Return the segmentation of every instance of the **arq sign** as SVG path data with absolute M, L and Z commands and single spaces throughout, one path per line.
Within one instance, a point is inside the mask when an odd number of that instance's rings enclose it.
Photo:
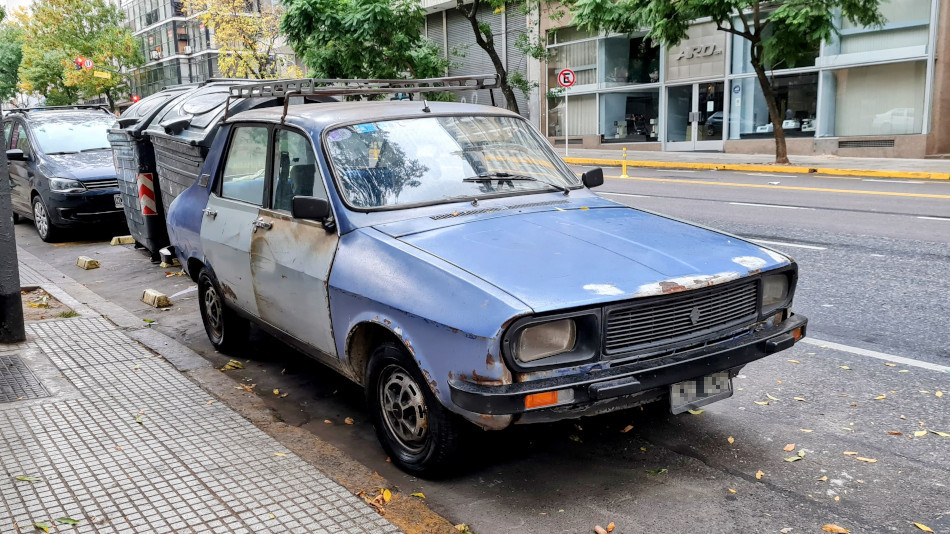
M 707 44 L 687 47 L 683 48 L 679 54 L 675 56 L 675 60 L 680 60 L 707 57 L 715 55 L 721 55 L 723 52 L 721 48 L 716 44 Z

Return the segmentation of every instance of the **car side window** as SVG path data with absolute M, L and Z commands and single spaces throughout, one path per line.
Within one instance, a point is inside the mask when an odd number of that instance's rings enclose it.
M 4 132 L 3 135 L 3 149 L 5 150 L 10 148 L 10 141 L 13 124 L 12 122 L 5 122 L 3 125 Z
M 21 150 L 24 154 L 29 155 L 31 154 L 30 144 L 24 124 L 18 124 L 16 127 L 16 131 L 14 134 L 14 148 Z
M 267 164 L 268 128 L 255 126 L 236 127 L 232 136 L 222 177 L 221 192 L 222 197 L 246 202 L 260 206 L 263 206 Z
M 312 196 L 327 199 L 327 195 L 319 176 L 314 153 L 310 141 L 306 136 L 294 131 L 281 129 L 277 131 L 275 142 L 274 169 L 272 188 L 273 209 L 290 212 L 291 208 L 291 201 L 294 196 Z

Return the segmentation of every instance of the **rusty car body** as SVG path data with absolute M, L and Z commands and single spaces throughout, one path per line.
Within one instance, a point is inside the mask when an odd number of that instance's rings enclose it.
M 599 169 L 578 178 L 522 117 L 498 108 L 456 103 L 391 101 L 323 103 L 245 111 L 227 119 L 218 132 L 199 180 L 174 201 L 167 217 L 171 242 L 186 271 L 199 283 L 201 312 L 211 341 L 223 350 L 242 344 L 249 320 L 364 386 L 379 439 L 394 462 L 411 474 L 440 474 L 458 449 L 459 434 L 472 425 L 495 431 L 516 423 L 541 422 L 624 409 L 658 399 L 679 398 L 675 413 L 732 395 L 730 378 L 749 362 L 792 346 L 805 333 L 806 319 L 791 311 L 798 266 L 785 255 L 739 238 L 600 198 L 589 189 L 604 182 Z

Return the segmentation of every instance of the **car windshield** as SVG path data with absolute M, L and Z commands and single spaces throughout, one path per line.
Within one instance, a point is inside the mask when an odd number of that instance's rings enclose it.
M 109 149 L 110 145 L 107 136 L 107 131 L 115 122 L 115 117 L 104 114 L 88 114 L 65 116 L 53 118 L 44 118 L 33 122 L 32 129 L 37 143 L 42 151 L 47 154 L 73 153 L 87 151 Z
M 326 136 L 328 150 L 342 194 L 349 204 L 361 208 L 391 207 L 475 198 L 503 194 L 562 190 L 578 185 L 578 181 L 522 119 L 510 117 L 490 116 L 455 116 L 451 117 L 431 117 L 374 122 L 345 126 L 329 131 Z

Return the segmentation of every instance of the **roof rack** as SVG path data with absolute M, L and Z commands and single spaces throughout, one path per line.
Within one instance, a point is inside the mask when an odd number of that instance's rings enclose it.
M 91 104 L 87 105 L 72 105 L 50 106 L 36 106 L 21 108 L 13 108 L 7 111 L 10 113 L 25 113 L 33 111 L 52 110 L 65 110 L 74 109 L 78 110 L 83 109 L 97 109 L 109 113 L 111 113 L 107 105 L 101 104 Z
M 413 93 L 456 91 L 466 91 L 482 89 L 494 89 L 499 87 L 499 79 L 497 74 L 480 75 L 417 79 L 317 79 L 273 80 L 261 83 L 236 85 L 231 87 L 225 111 L 225 119 L 227 118 L 231 99 L 266 97 L 285 97 L 281 123 L 285 120 L 291 96 L 355 96 L 385 94 L 410 94 L 410 100 Z M 494 105 L 494 92 L 491 96 Z

